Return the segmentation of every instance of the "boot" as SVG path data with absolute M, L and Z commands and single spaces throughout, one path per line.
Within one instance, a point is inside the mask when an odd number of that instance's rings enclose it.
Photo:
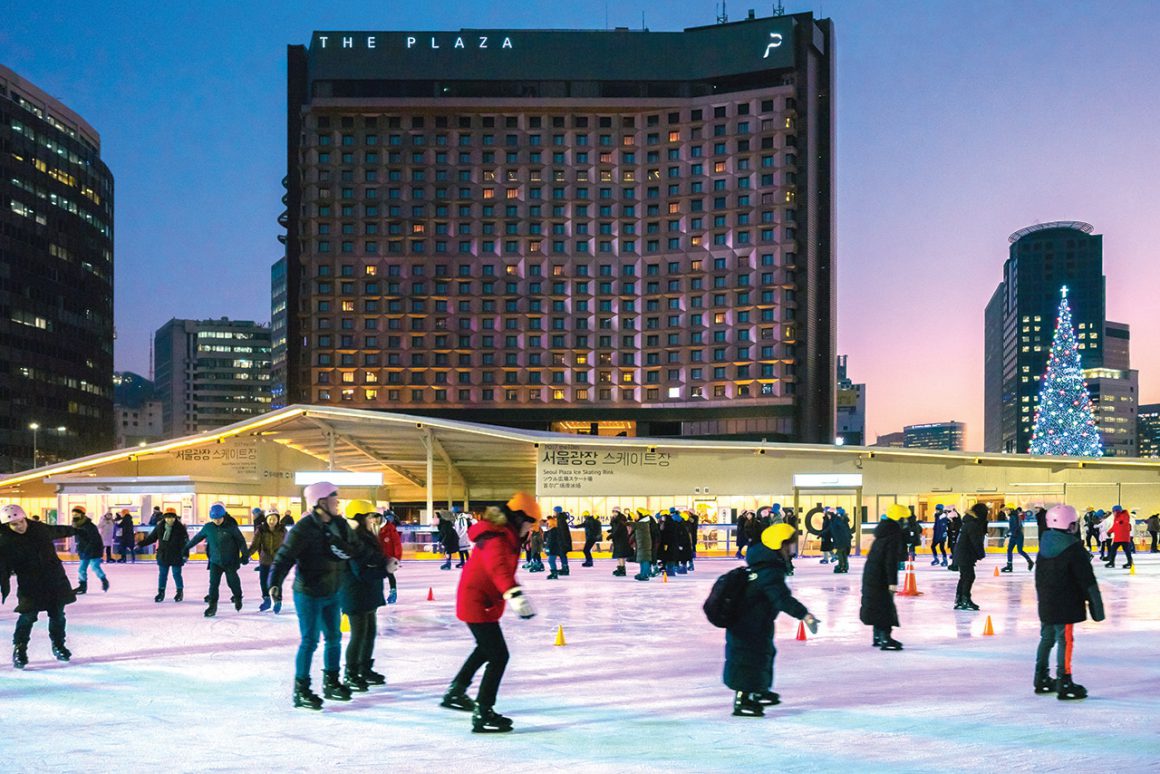
M 106 576 L 99 579 L 100 580 L 103 593 L 108 591 L 110 585 Z
M 559 574 L 557 571 L 553 570 L 546 576 L 546 580 L 555 580 L 559 578 Z
M 259 612 L 264 612 L 270 610 L 272 605 L 271 598 L 268 596 L 264 596 L 261 604 L 259 607 Z
M 1055 680 L 1051 678 L 1047 670 L 1045 669 L 1041 671 L 1037 670 L 1034 679 L 1034 690 L 1036 694 L 1057 693 L 1057 684 Z
M 509 732 L 514 728 L 511 720 L 497 713 L 489 706 L 477 705 L 473 713 L 472 728 L 473 733 L 502 733 Z
M 321 710 L 323 707 L 323 700 L 311 690 L 311 682 L 309 678 L 303 679 L 296 679 L 293 697 L 293 705 L 297 708 L 301 707 L 312 710 Z
M 619 567 L 613 571 L 612 575 L 618 577 L 624 577 L 627 575 L 625 567 Z
M 153 598 L 155 603 L 160 603 L 164 601 L 165 595 L 165 590 L 159 587 L 157 595 Z
M 364 662 L 361 666 L 361 674 L 363 681 L 369 685 L 382 685 L 386 683 L 386 677 L 380 673 L 375 672 L 372 668 L 374 664 L 374 659 Z
M 763 706 L 773 706 L 780 703 L 780 695 L 774 692 L 764 692 L 756 695 L 756 700 Z
M 348 663 L 345 672 L 345 681 L 352 692 L 364 692 L 368 691 L 368 682 L 363 678 L 360 665 L 352 665 Z
M 560 569 L 559 574 L 561 576 L 566 577 L 570 575 L 570 567 L 565 566 Z
M 232 596 L 231 599 L 236 611 L 241 611 L 243 605 L 243 601 L 241 596 Z
M 736 691 L 733 707 L 733 715 L 737 716 L 760 717 L 764 717 L 764 706 L 756 699 L 756 694 L 740 691 Z
M 872 647 L 878 648 L 882 645 L 883 639 L 882 633 L 880 627 L 873 627 L 873 636 Z
M 643 575 L 639 573 L 633 576 L 637 581 L 649 581 L 652 577 L 649 575 Z
M 1082 699 L 1087 697 L 1087 691 L 1085 687 L 1081 685 L 1073 683 L 1071 674 L 1061 674 L 1057 681 L 1057 698 L 1060 700 L 1073 700 Z
M 1028 559 L 1028 568 L 1029 572 L 1034 570 L 1033 569 L 1035 564 L 1034 560 Z
M 178 603 L 183 601 L 183 589 L 177 589 L 174 598 L 174 602 L 178 602 Z
M 323 671 L 323 680 L 324 698 L 333 700 L 344 701 L 349 701 L 351 698 L 351 691 L 349 686 L 339 680 L 339 674 L 336 669 L 335 671 Z
M 443 570 L 450 570 L 451 568 L 451 561 L 449 558 L 445 563 L 441 565 L 440 569 Z
M 389 592 L 387 599 L 387 604 L 396 604 L 397 600 L 397 591 L 394 587 Z
M 899 651 L 903 649 L 902 643 L 896 640 L 886 631 L 880 645 L 880 650 L 887 651 Z
M 587 561 L 582 562 L 580 566 L 583 567 L 590 567 L 594 566 L 593 562 L 591 561 L 585 560 Z
M 71 659 L 71 653 L 65 645 L 63 640 L 55 640 L 52 644 L 52 652 L 54 656 L 58 661 L 67 662 Z
M 78 581 L 77 587 L 73 589 L 73 593 L 77 595 L 82 595 L 87 593 L 87 581 Z
M 1012 573 L 1013 571 L 1012 563 L 1009 561 L 1006 566 L 1000 569 L 1000 572 L 1005 573 Z
M 281 598 L 277 599 L 279 600 L 274 601 L 273 610 L 274 614 L 280 614 L 282 607 L 283 602 Z
M 207 608 L 204 612 L 204 617 L 208 618 L 215 617 L 217 610 L 217 604 L 216 600 L 210 602 Z
M 981 609 L 968 595 L 964 599 L 964 603 L 967 609 L 974 611 L 978 611 Z
M 457 683 L 453 681 L 449 686 L 440 703 L 442 707 L 469 712 L 475 710 L 475 703 L 466 693 L 466 686 Z
M 24 669 L 28 662 L 27 651 L 27 644 L 18 644 L 14 646 L 13 659 L 13 665 L 15 669 Z

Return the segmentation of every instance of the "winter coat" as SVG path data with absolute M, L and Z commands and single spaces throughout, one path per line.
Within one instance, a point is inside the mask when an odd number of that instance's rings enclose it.
M 773 660 L 776 653 L 773 640 L 776 616 L 782 612 L 800 620 L 809 613 L 803 604 L 793 597 L 785 581 L 788 565 L 781 554 L 758 542 L 749 547 L 746 558 L 749 569 L 749 578 L 741 614 L 735 623 L 726 630 L 724 682 L 732 691 L 765 692 L 771 690 L 773 679 Z
M 986 526 L 974 514 L 968 513 L 962 520 L 961 534 L 955 544 L 953 558 L 955 565 L 967 565 L 974 566 L 977 562 L 985 557 L 985 542 Z
M 518 563 L 520 543 L 513 526 L 482 520 L 472 526 L 469 535 L 476 545 L 462 572 L 457 592 L 456 616 L 466 623 L 487 623 L 499 621 L 505 609 L 503 594 L 516 586 L 515 574 Z
M 687 562 L 689 558 L 688 533 L 682 522 L 669 515 L 661 527 L 661 542 L 658 559 L 666 564 Z
M 175 519 L 169 531 L 169 539 L 165 538 L 166 526 L 164 520 L 153 529 L 140 545 L 143 547 L 157 542 L 156 559 L 158 564 L 167 567 L 184 565 L 188 557 L 188 551 L 185 546 L 189 539 L 187 528 L 179 519 Z
M 340 604 L 342 611 L 349 616 L 369 613 L 386 604 L 383 589 L 383 582 L 386 577 L 386 559 L 383 555 L 376 535 L 362 528 L 352 530 L 351 545 L 355 550 L 346 566 L 348 576 L 340 592 Z
M 102 559 L 104 555 L 104 543 L 97 527 L 87 516 L 82 524 L 73 523 L 76 530 L 75 547 L 78 558 L 82 560 L 87 559 Z
M 459 551 L 459 538 L 452 522 L 448 520 L 440 518 L 437 527 L 439 538 L 439 542 L 443 545 L 444 553 L 453 554 Z
M 1132 531 L 1132 524 L 1130 514 L 1125 511 L 1120 511 L 1116 513 L 1112 527 L 1110 531 L 1111 540 L 1118 543 L 1122 542 L 1125 543 L 1131 541 Z
M 746 539 L 746 544 L 752 544 L 760 541 L 760 536 L 762 531 L 766 525 L 761 519 L 752 515 L 745 525 Z M 779 522 L 781 521 L 779 512 Z
M 132 548 L 135 544 L 135 537 L 134 522 L 131 515 L 125 514 L 119 521 L 120 532 L 118 540 L 118 544 L 123 547 L 127 546 Z
M 683 523 L 687 530 L 689 535 L 689 545 L 691 556 L 695 556 L 696 552 L 696 548 L 699 538 L 699 518 L 696 513 L 691 513 L 685 517 Z
M 833 539 L 831 529 L 831 525 L 836 518 L 826 514 L 823 518 L 820 534 L 820 550 L 824 552 L 833 550 Z
M 651 554 L 650 561 L 655 562 L 658 560 L 659 550 L 661 546 L 661 541 L 660 526 L 656 519 L 652 518 L 649 523 L 651 542 Z
M 751 518 L 743 514 L 738 517 L 736 525 L 736 543 L 739 550 L 748 545 L 749 539 L 749 532 L 748 525 Z
M 567 518 L 568 514 L 563 514 L 558 521 L 556 529 L 558 533 L 559 547 L 561 551 L 561 555 L 565 555 L 569 552 L 573 550 L 573 541 L 571 533 L 570 525 Z
M 395 524 L 391 522 L 385 522 L 379 531 L 378 536 L 384 558 L 393 558 L 397 560 L 402 560 L 402 543 L 400 534 Z
M 893 520 L 883 519 L 875 528 L 874 539 L 864 564 L 862 582 L 860 618 L 863 624 L 876 627 L 898 627 L 899 621 L 891 587 L 898 585 L 898 565 L 900 553 L 904 551 L 905 539 L 901 526 Z
M 1160 532 L 1160 516 L 1154 515 L 1147 519 L 1147 530 L 1150 532 Z
M 945 541 L 948 535 L 948 528 L 949 520 L 945 511 L 935 515 L 932 532 L 932 542 L 936 544 Z
M 459 515 L 455 521 L 455 529 L 458 540 L 459 551 L 469 551 L 472 547 L 468 534 L 469 529 L 473 522 L 469 516 L 465 515 Z
M 544 537 L 545 547 L 549 555 L 560 556 L 565 556 L 573 547 L 570 529 L 564 517 L 560 516 L 555 527 L 549 526 Z
M 904 529 L 907 545 L 911 547 L 911 551 L 915 547 L 921 545 L 922 537 L 922 527 L 918 523 L 916 517 L 912 516 L 907 519 Z
M 529 535 L 528 545 L 528 549 L 532 557 L 539 558 L 544 550 L 544 535 L 542 530 L 537 527 L 533 529 Z
M 1010 512 L 1008 519 L 1008 536 L 1012 538 L 1018 538 L 1023 537 L 1024 529 L 1022 513 L 1017 510 Z
M 269 586 L 280 587 L 293 565 L 297 567 L 293 590 L 311 597 L 330 597 L 338 594 L 347 576 L 346 561 L 354 555 L 352 531 L 345 519 L 333 517 L 325 525 L 316 511 L 294 524 L 275 556 Z
M 608 538 L 612 545 L 612 558 L 617 559 L 633 559 L 635 555 L 629 543 L 629 529 L 626 518 L 621 517 L 614 518 L 610 527 Z
M 636 562 L 643 564 L 650 564 L 653 560 L 653 549 L 651 525 L 652 521 L 651 517 L 642 517 L 632 523 L 636 546 Z
M 206 553 L 210 564 L 229 570 L 236 570 L 240 565 L 249 561 L 246 542 L 236 523 L 231 524 L 224 521 L 220 526 L 210 522 L 205 524 L 193 538 L 187 542 L 184 548 L 187 553 L 202 541 L 206 540 Z
M 842 551 L 847 551 L 851 548 L 852 538 L 852 534 L 851 529 L 846 517 L 842 516 L 835 516 L 830 523 L 829 529 L 833 544 L 833 550 Z
M 1034 571 L 1040 622 L 1047 624 L 1074 624 L 1086 620 L 1085 602 L 1090 604 L 1093 618 L 1100 621 L 1104 617 L 1102 600 L 1088 553 L 1077 536 L 1057 529 L 1048 529 L 1042 538 Z
M 252 556 L 257 550 L 259 557 L 259 564 L 264 567 L 272 565 L 275 556 L 285 539 L 287 532 L 280 524 L 273 530 L 265 523 L 255 525 L 253 538 L 247 550 L 246 557 Z
M 584 519 L 583 525 L 586 543 L 588 541 L 598 542 L 601 538 L 602 528 L 600 522 L 596 517 L 590 515 Z
M 101 517 L 98 527 L 104 545 L 108 546 L 112 546 L 115 520 L 111 513 L 107 513 Z
M 18 587 L 15 613 L 29 613 L 51 610 L 77 601 L 70 581 L 57 554 L 54 541 L 74 536 L 77 530 L 67 526 L 52 526 L 28 519 L 25 533 L 19 535 L 6 524 L 0 526 L 0 596 L 6 598 L 10 592 L 10 574 L 16 574 Z

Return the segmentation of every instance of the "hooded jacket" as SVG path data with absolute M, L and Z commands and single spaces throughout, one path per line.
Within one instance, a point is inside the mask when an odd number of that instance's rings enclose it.
M 903 529 L 897 522 L 883 518 L 875 528 L 874 537 L 863 570 L 861 596 L 860 619 L 866 625 L 878 627 L 894 627 L 899 625 L 897 612 L 890 587 L 896 587 L 898 583 L 898 564 L 906 545 Z
M 456 616 L 465 623 L 488 623 L 500 621 L 505 608 L 504 593 L 518 585 L 515 579 L 519 556 L 520 543 L 515 529 L 505 518 L 499 523 L 482 519 L 470 528 L 469 535 L 476 548 L 470 555 L 462 572 L 457 591 Z
M 1102 600 L 1088 553 L 1076 535 L 1056 529 L 1048 529 L 1042 537 L 1034 570 L 1040 623 L 1060 625 L 1078 623 L 1086 619 L 1085 601 L 1090 607 L 1092 618 L 1097 621 L 1103 620 L 1104 612 Z
M 353 539 L 352 530 L 344 519 L 334 516 L 325 525 L 315 510 L 298 521 L 290 531 L 275 555 L 269 586 L 280 587 L 293 565 L 297 568 L 293 591 L 313 597 L 326 597 L 338 594 L 346 577 L 346 561 L 355 554 L 351 544 Z
M 76 529 L 75 548 L 78 558 L 82 560 L 89 559 L 102 559 L 104 554 L 104 543 L 97 527 L 87 516 L 80 522 L 74 522 L 74 528 Z
M 1131 541 L 1132 530 L 1131 515 L 1126 511 L 1121 510 L 1116 512 L 1110 532 L 1112 542 L 1126 543 Z
M 383 582 L 386 577 L 386 561 L 376 535 L 362 527 L 352 530 L 351 545 L 354 550 L 347 564 L 348 577 L 342 585 L 340 601 L 342 611 L 348 615 L 360 615 L 372 612 L 386 603 L 383 591 Z
M 834 550 L 841 551 L 849 550 L 852 542 L 852 535 L 850 525 L 845 516 L 839 515 L 835 515 L 831 520 L 829 527 L 830 535 L 833 542 Z
M 985 556 L 985 526 L 974 513 L 969 512 L 962 520 L 961 533 L 955 544 L 954 553 L 954 560 L 957 565 L 974 565 Z

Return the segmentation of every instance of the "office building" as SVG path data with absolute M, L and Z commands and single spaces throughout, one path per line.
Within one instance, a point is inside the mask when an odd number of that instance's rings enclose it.
M 965 423 L 954 421 L 949 422 L 929 423 L 905 426 L 903 432 L 904 439 L 903 448 L 920 448 L 955 451 L 962 451 L 964 447 L 964 440 L 966 429 Z
M 149 380 L 133 372 L 119 372 L 114 374 L 114 411 L 115 425 L 114 448 L 123 448 L 145 444 L 160 440 L 165 437 L 163 421 L 163 406 L 156 396 L 155 385 Z
M 1151 458 L 1160 457 L 1160 403 L 1139 405 L 1137 416 L 1138 456 Z
M 1101 366 L 1084 370 L 1084 376 L 1091 396 L 1097 427 L 1101 436 L 1105 456 L 1137 457 L 1138 372 L 1130 368 L 1130 327 L 1126 324 L 1107 321 L 1104 326 L 1103 345 L 1103 362 Z
M 866 444 L 865 429 L 865 413 L 866 385 L 852 382 L 847 373 L 847 355 L 839 355 L 837 359 L 837 428 L 835 442 L 841 445 L 862 445 Z
M 901 431 L 878 435 L 873 446 L 893 448 L 905 448 L 905 433 Z
M 287 377 L 287 306 L 286 259 L 283 257 L 271 266 L 271 391 L 271 408 L 276 409 L 285 407 L 287 403 L 286 383 Z

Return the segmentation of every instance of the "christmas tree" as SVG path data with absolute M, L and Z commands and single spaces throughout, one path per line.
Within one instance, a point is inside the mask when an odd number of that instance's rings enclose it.
M 1033 434 L 1029 450 L 1030 454 L 1102 457 L 1102 442 L 1096 425 L 1092 403 L 1083 377 L 1076 336 L 1072 321 L 1066 286 L 1061 289 L 1061 300 L 1052 344 L 1045 372 L 1041 380 L 1038 405 L 1033 423 Z

